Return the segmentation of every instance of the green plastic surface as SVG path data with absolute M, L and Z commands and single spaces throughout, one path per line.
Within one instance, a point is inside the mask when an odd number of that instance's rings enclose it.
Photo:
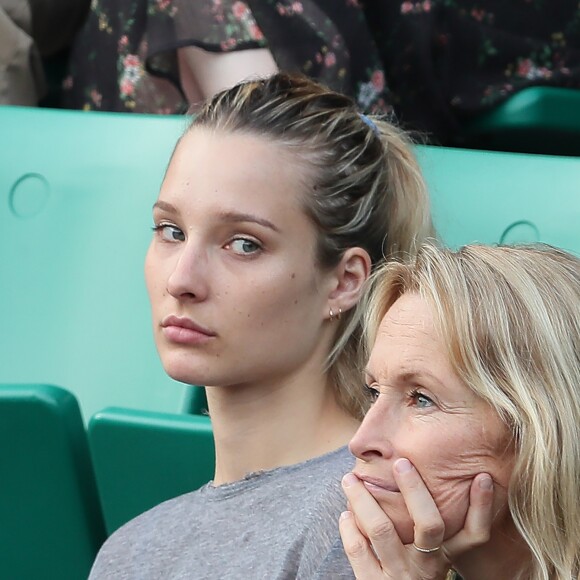
M 209 416 L 158 413 L 115 408 L 108 408 L 95 415 L 89 423 L 89 437 L 107 529 L 110 534 L 128 520 L 165 500 L 196 489 L 211 479 L 214 471 L 214 444 Z
M 467 139 L 472 145 L 495 149 L 533 153 L 572 155 L 580 156 L 580 90 L 551 87 L 531 87 L 516 93 L 500 104 L 469 123 L 466 128 Z
M 10 107 L 0 107 L 0 353 L 0 382 L 57 384 L 76 394 L 86 419 L 105 407 L 112 406 L 166 412 L 199 412 L 203 405 L 199 394 L 166 377 L 153 344 L 149 307 L 142 273 L 144 257 L 150 240 L 151 209 L 176 140 L 186 126 L 186 118 Z M 580 253 L 580 158 L 536 156 L 419 146 L 419 157 L 431 190 L 436 224 L 443 240 L 454 247 L 474 240 L 485 243 L 543 241 Z
M 440 236 L 446 244 L 455 247 L 472 242 L 491 244 L 545 242 L 580 255 L 580 158 L 532 155 L 426 147 L 418 149 L 418 157 L 430 189 L 435 223 Z
M 71 394 L 59 388 L 42 385 L 0 385 L 0 578 L 8 580 L 37 580 L 42 579 L 85 580 L 98 549 L 106 537 L 84 427 L 77 402 Z
M 186 125 L 184 118 L 9 107 L 0 107 L 0 348 L 0 382 L 39 382 L 60 385 L 76 394 L 86 420 L 107 405 L 166 411 L 181 411 L 185 387 L 168 378 L 162 368 L 153 342 L 148 299 L 143 278 L 143 261 L 151 236 L 151 211 L 173 146 Z

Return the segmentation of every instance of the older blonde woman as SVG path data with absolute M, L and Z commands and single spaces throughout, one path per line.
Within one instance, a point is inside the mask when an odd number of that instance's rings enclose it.
M 411 264 L 390 263 L 376 275 L 367 315 L 368 342 L 373 345 L 365 375 L 375 402 L 349 446 L 357 458 L 355 469 L 342 480 L 351 508 L 341 518 L 340 527 L 345 549 L 357 578 L 442 578 L 458 574 L 466 580 L 490 579 L 577 580 L 580 572 L 580 260 L 551 247 L 466 247 L 457 252 L 426 246 Z

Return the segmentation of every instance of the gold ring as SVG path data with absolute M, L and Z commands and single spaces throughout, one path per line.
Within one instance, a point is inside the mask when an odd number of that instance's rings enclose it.
M 441 546 L 429 549 L 425 548 L 422 548 L 413 543 L 413 547 L 418 551 L 422 553 L 431 553 L 435 552 L 439 550 Z

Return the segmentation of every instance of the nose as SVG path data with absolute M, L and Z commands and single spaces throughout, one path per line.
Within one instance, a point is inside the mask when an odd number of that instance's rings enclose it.
M 391 442 L 389 438 L 389 434 L 393 426 L 392 423 L 393 417 L 389 417 L 388 409 L 386 403 L 379 398 L 368 412 L 359 428 L 349 443 L 349 449 L 354 456 L 363 461 L 371 461 L 374 459 L 387 459 L 391 458 L 393 454 L 393 450 Z
M 167 290 L 169 294 L 178 299 L 201 301 L 208 297 L 208 257 L 199 244 L 194 243 L 194 240 L 190 239 L 187 244 L 181 244 L 179 253 L 167 281 Z

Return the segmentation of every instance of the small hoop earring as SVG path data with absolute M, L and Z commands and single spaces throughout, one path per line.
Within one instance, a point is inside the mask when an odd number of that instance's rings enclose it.
M 334 312 L 332 308 L 329 308 L 329 321 L 332 322 L 334 321 L 335 316 Z
M 338 308 L 338 313 L 336 319 L 339 320 L 341 319 L 342 311 L 341 307 Z

